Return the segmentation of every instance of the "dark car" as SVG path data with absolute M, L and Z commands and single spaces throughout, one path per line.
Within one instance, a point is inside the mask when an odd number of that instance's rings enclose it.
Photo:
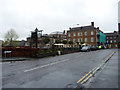
M 81 51 L 87 51 L 85 52 L 90 51 L 90 47 L 86 46 L 85 46 L 83 47 L 82 47 Z
M 99 46 L 96 46 L 96 50 L 100 50 Z
M 90 50 L 93 51 L 97 50 L 96 47 L 92 46 L 91 45 Z

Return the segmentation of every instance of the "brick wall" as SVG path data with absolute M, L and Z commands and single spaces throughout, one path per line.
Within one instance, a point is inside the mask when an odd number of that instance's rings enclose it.
M 3 47 L 2 50 L 2 57 L 5 57 L 5 55 L 4 51 L 11 51 L 11 53 L 6 53 L 6 57 L 35 57 L 36 53 L 37 53 L 38 49 L 34 48 L 22 48 L 8 47 Z

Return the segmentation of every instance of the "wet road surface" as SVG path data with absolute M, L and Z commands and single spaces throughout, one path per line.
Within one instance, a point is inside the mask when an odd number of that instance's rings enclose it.
M 60 88 L 75 87 L 78 80 L 81 78 L 88 72 L 98 64 L 106 57 L 110 54 L 115 51 L 119 51 L 116 49 L 106 49 L 104 50 L 100 50 L 88 52 L 80 52 L 74 53 L 58 56 L 45 58 L 39 59 L 34 59 L 29 61 L 13 62 L 15 63 L 6 62 L 2 63 L 2 84 L 3 88 Z M 106 69 L 107 72 L 111 72 L 108 70 Z M 105 72 L 102 73 L 101 71 L 100 75 L 101 75 Z M 115 72 L 112 69 L 113 73 Z M 116 60 L 115 60 L 116 62 L 118 61 Z M 98 87 L 97 84 L 96 87 Z M 107 64 L 106 67 L 107 69 Z M 113 86 L 116 87 L 118 86 Z M 112 61 L 111 59 L 110 61 Z M 110 66 L 109 68 L 111 68 Z M 104 72 L 104 69 L 103 70 Z M 101 77 L 102 79 L 102 76 Z

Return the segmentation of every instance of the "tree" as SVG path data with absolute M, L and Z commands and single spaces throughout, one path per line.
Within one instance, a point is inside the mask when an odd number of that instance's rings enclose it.
M 73 44 L 73 41 L 69 41 L 69 44 Z
M 46 44 L 50 42 L 50 38 L 49 37 L 45 37 L 47 38 L 44 38 L 43 43 Z
M 79 44 L 79 42 L 75 42 L 77 43 L 78 46 Z
M 67 44 L 67 40 L 63 40 L 62 42 L 63 44 Z
M 84 44 L 84 42 L 79 42 L 82 44 Z
M 61 40 L 56 40 L 55 42 L 56 44 L 61 43 L 62 43 Z
M 6 33 L 4 39 L 5 37 L 5 41 L 7 45 L 8 43 L 8 46 L 15 46 L 16 42 L 15 42 L 18 38 L 18 34 L 12 29 Z

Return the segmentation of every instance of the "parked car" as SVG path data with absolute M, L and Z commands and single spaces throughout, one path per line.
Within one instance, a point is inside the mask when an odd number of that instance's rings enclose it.
M 90 50 L 93 51 L 97 50 L 96 47 L 92 46 L 91 45 Z
M 106 46 L 102 45 L 101 44 L 101 49 L 106 49 Z
M 96 50 L 100 50 L 98 45 L 97 47 L 96 45 Z
M 90 47 L 86 46 L 82 47 L 81 51 L 90 51 Z

